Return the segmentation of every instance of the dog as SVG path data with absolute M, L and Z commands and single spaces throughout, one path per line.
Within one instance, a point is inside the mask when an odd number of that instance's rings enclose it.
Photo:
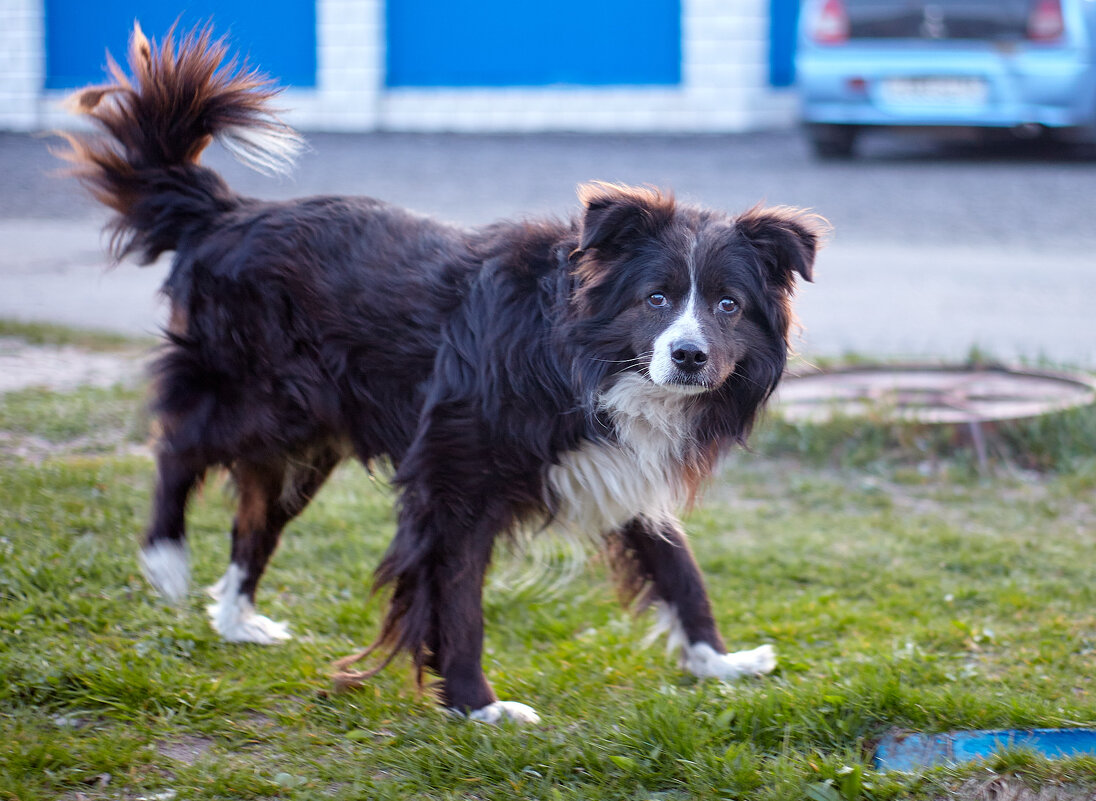
M 551 526 L 595 537 L 610 553 L 628 602 L 657 607 L 685 669 L 699 676 L 729 680 L 774 669 L 773 647 L 727 653 L 700 572 L 674 511 L 690 503 L 722 454 L 743 442 L 785 369 L 796 279 L 810 280 L 826 221 L 801 209 L 756 207 L 736 216 L 680 203 L 663 191 L 603 183 L 580 186 L 581 211 L 571 220 L 505 221 L 467 230 L 371 199 L 327 196 L 273 203 L 239 196 L 199 157 L 216 138 L 244 161 L 266 172 L 287 169 L 303 141 L 268 110 L 277 89 L 259 73 L 239 66 L 207 28 L 152 44 L 136 26 L 130 44 L 130 76 L 111 61 L 112 82 L 75 93 L 70 101 L 99 131 L 66 134 L 74 173 L 114 214 L 108 226 L 113 257 L 148 264 L 167 251 L 175 252 L 162 292 L 171 303 L 164 344 L 154 364 L 151 407 L 159 422 L 156 490 L 139 560 L 151 584 L 167 599 L 180 600 L 189 586 L 184 517 L 189 498 L 210 468 L 227 467 L 238 492 L 228 569 L 211 591 L 211 622 L 224 640 L 274 645 L 290 636 L 285 625 L 256 613 L 255 591 L 285 525 L 303 510 L 342 459 L 388 460 L 399 499 L 396 534 L 374 577 L 391 595 L 373 646 L 338 663 L 342 684 L 360 683 L 402 653 L 409 654 L 420 681 L 432 674 L 440 704 L 475 720 L 536 722 L 537 712 L 521 702 L 498 700 L 482 670 L 484 580 L 496 540 L 523 527 Z M 381 666 L 356 672 L 350 664 L 376 650 Z

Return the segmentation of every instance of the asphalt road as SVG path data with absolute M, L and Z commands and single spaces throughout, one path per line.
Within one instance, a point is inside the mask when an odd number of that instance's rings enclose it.
M 671 189 L 682 200 L 739 212 L 759 202 L 811 208 L 831 220 L 835 235 L 820 257 L 815 284 L 802 288 L 798 309 L 804 330 L 797 347 L 806 357 L 855 353 L 863 356 L 957 358 L 976 347 L 1005 359 L 1046 359 L 1058 364 L 1096 368 L 1096 151 L 1018 144 L 983 147 L 935 144 L 895 137 L 868 138 L 862 157 L 846 163 L 816 163 L 795 131 L 733 136 L 445 135 L 314 135 L 292 179 L 276 180 L 250 173 L 216 150 L 208 158 L 240 192 L 270 198 L 326 193 L 367 194 L 463 224 L 481 224 L 498 218 L 573 214 L 576 184 L 593 179 L 653 185 Z M 44 320 L 135 332 L 155 330 L 159 313 L 154 295 L 165 265 L 139 270 L 128 264 L 107 273 L 97 230 L 105 215 L 69 180 L 52 175 L 59 163 L 48 154 L 49 139 L 0 133 L 0 316 Z

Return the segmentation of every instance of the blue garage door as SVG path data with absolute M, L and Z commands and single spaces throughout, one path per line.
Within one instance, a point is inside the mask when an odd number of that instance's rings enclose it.
M 681 0 L 552 0 L 548 2 L 516 0 L 388 0 L 386 85 L 394 87 L 538 86 L 556 84 L 599 85 L 675 85 L 681 82 Z
M 129 35 L 136 19 L 146 34 L 159 40 L 177 19 L 183 32 L 203 23 L 212 22 L 216 35 L 227 35 L 232 51 L 247 57 L 248 62 L 283 85 L 316 86 L 316 13 L 314 0 L 268 0 L 258 3 L 247 0 L 190 0 L 186 2 L 151 2 L 136 0 L 46 0 L 46 89 L 71 88 L 104 81 L 107 50 L 120 63 L 125 64 Z
M 770 85 L 777 87 L 784 87 L 793 85 L 795 81 L 795 58 L 800 8 L 800 0 L 770 0 L 770 56 L 769 69 Z

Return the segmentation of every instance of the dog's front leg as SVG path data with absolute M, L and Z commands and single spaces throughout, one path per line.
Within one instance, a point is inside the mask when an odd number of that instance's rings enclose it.
M 440 702 L 447 708 L 473 720 L 494 724 L 508 719 L 523 723 L 539 723 L 539 716 L 530 706 L 517 702 L 498 701 L 482 669 L 484 626 L 482 604 L 482 589 L 495 531 L 482 531 L 482 523 L 467 545 L 456 549 L 445 549 L 434 569 L 434 589 L 431 593 L 434 607 L 434 622 L 430 628 L 426 666 L 441 677 Z
M 653 521 L 644 517 L 637 517 L 616 531 L 617 567 L 622 573 L 622 584 L 634 594 L 645 593 L 644 602 L 656 604 L 660 615 L 659 630 L 668 631 L 670 648 L 679 648 L 683 666 L 694 675 L 729 680 L 772 672 L 775 666 L 775 655 L 771 644 L 750 650 L 728 653 L 717 629 L 701 573 L 682 530 L 675 520 Z
M 461 486 L 465 477 L 448 471 L 445 482 L 429 482 L 431 471 L 422 469 L 406 487 L 402 498 L 397 535 L 377 572 L 378 583 L 395 585 L 379 642 L 411 654 L 421 681 L 424 670 L 439 676 L 438 702 L 452 712 L 492 724 L 508 719 L 526 724 L 540 721 L 534 710 L 523 703 L 498 701 L 482 670 L 484 629 L 482 590 L 496 535 L 506 528 L 510 515 L 507 506 L 483 490 Z

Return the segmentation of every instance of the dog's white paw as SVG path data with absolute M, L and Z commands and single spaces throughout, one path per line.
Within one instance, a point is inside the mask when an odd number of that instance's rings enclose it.
M 185 545 L 178 541 L 162 540 L 142 549 L 139 553 L 139 563 L 145 577 L 162 596 L 171 603 L 177 603 L 186 595 L 189 585 L 189 562 Z
M 256 613 L 250 603 L 244 598 L 226 599 L 206 607 L 213 627 L 226 642 L 249 643 L 265 645 L 275 645 L 292 638 L 286 622 L 275 621 L 265 616 Z
M 519 724 L 528 725 L 540 723 L 540 718 L 534 709 L 527 705 L 519 702 L 497 701 L 493 703 L 469 713 L 469 719 L 494 725 L 506 720 L 511 720 Z
M 696 643 L 683 648 L 683 659 L 685 667 L 688 671 L 701 678 L 715 678 L 725 681 L 730 681 L 749 676 L 758 676 L 772 672 L 776 665 L 776 656 L 772 645 L 764 645 L 751 650 L 720 654 L 708 643 Z
M 231 577 L 231 568 L 222 575 L 218 581 L 206 588 L 206 594 L 215 601 L 221 601 L 225 594 Z

